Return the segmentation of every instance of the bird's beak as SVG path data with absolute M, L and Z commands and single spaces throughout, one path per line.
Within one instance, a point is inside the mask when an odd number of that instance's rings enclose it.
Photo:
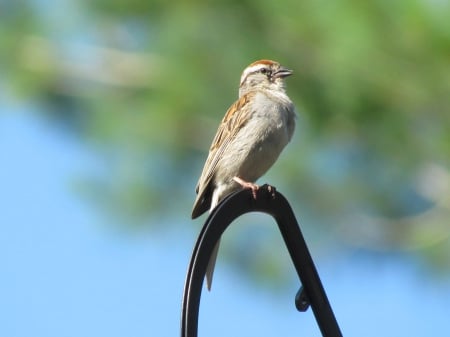
M 273 74 L 274 79 L 275 78 L 283 78 L 292 75 L 293 71 L 289 69 L 282 66 Z

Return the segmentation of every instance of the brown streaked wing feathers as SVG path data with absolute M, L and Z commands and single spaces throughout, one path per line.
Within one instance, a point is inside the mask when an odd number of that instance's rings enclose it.
M 194 207 L 193 216 L 194 217 L 195 210 L 199 208 L 198 203 L 201 203 L 205 200 L 212 200 L 207 196 L 202 195 L 207 191 L 212 192 L 208 187 L 216 169 L 217 164 L 222 156 L 222 155 L 236 134 L 248 120 L 248 115 L 252 111 L 248 109 L 244 109 L 244 107 L 250 100 L 254 93 L 248 93 L 235 102 L 227 111 L 220 125 L 214 138 L 200 178 L 196 187 L 196 191 L 198 194 Z M 208 209 L 205 206 L 200 209 L 205 209 L 202 213 Z

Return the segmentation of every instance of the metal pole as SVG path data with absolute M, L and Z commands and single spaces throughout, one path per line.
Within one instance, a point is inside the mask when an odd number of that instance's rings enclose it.
M 265 185 L 259 189 L 256 200 L 254 199 L 250 190 L 243 190 L 235 193 L 224 199 L 208 217 L 200 233 L 194 248 L 186 278 L 182 306 L 181 337 L 197 337 L 198 329 L 198 317 L 203 281 L 209 259 L 215 245 L 229 225 L 239 216 L 249 212 L 261 212 L 271 215 L 276 221 L 304 289 L 296 298 L 296 304 L 299 310 L 306 310 L 309 303 L 312 309 L 319 327 L 323 336 L 328 337 L 341 337 L 342 335 L 314 264 L 299 226 L 291 207 L 285 198 L 271 186 Z

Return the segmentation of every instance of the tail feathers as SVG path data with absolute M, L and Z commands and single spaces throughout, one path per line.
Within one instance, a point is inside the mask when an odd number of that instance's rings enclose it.
M 210 292 L 211 289 L 213 277 L 214 270 L 218 254 L 220 243 L 220 239 L 216 244 L 213 250 L 208 263 L 206 273 L 206 278 L 207 288 Z
M 220 188 L 216 188 L 213 192 L 209 187 L 203 193 L 198 195 L 193 207 L 192 217 L 193 219 L 199 216 L 205 212 L 209 209 L 209 213 L 218 205 L 220 196 L 223 192 Z M 211 290 L 213 275 L 218 253 L 219 248 L 220 244 L 220 238 L 214 248 L 212 252 L 208 263 L 206 272 L 205 276 L 206 278 L 207 288 L 209 291 Z

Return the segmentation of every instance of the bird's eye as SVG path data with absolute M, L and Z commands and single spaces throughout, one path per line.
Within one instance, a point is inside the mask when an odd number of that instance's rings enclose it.
M 266 68 L 263 68 L 259 71 L 263 74 L 266 74 L 270 71 Z

